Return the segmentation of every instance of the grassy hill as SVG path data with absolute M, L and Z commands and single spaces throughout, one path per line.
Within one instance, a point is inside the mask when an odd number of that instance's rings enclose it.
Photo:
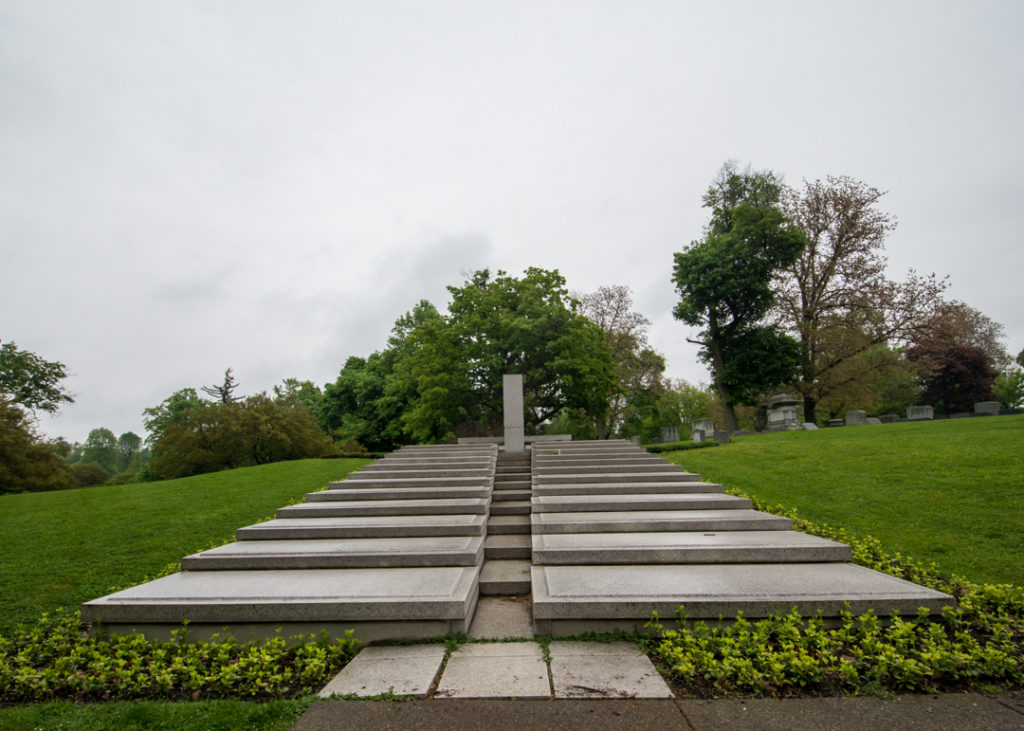
M 942 572 L 960 574 L 974 581 L 1024 584 L 1024 415 L 908 423 L 768 434 L 739 438 L 726 447 L 670 453 L 668 459 L 704 476 L 770 504 L 796 508 L 803 518 L 846 528 L 858 536 L 874 535 L 888 548 L 927 562 L 934 561 Z
M 0 635 L 19 623 L 35 621 L 41 613 L 62 606 L 72 606 L 144 580 L 185 555 L 232 540 L 235 529 L 272 517 L 275 510 L 345 475 L 369 461 L 361 459 L 292 461 L 152 483 L 106 486 L 68 491 L 0 496 Z

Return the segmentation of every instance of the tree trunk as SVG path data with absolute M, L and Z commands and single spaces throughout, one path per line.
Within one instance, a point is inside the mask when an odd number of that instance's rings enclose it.
M 805 395 L 803 400 L 804 404 L 804 421 L 807 422 L 816 424 L 816 405 L 817 401 L 815 398 Z
M 710 334 L 708 346 L 712 359 L 712 366 L 715 377 L 715 386 L 719 393 L 722 403 L 726 421 L 726 427 L 729 432 L 734 432 L 738 430 L 738 423 L 734 408 L 730 401 L 730 389 L 721 381 L 725 369 L 721 351 L 721 341 L 716 335 Z M 712 332 L 717 329 L 713 317 L 710 324 Z

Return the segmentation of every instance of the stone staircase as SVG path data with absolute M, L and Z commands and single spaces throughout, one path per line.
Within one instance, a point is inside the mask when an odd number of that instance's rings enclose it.
M 682 603 L 692 618 L 732 617 L 741 609 L 749 618 L 791 610 L 836 617 L 842 608 L 914 614 L 921 605 L 936 610 L 952 601 L 948 596 L 853 565 L 850 547 L 793 531 L 790 519 L 754 511 L 748 500 L 724 494 L 723 488 L 624 441 L 579 442 L 535 443 L 531 454 L 506 455 L 494 444 L 405 447 L 292 506 L 281 508 L 273 520 L 238 529 L 236 542 L 182 558 L 182 572 L 83 604 L 83 618 L 116 631 L 140 630 L 164 638 L 187 618 L 190 637 L 204 637 L 226 630 L 241 638 L 282 633 L 354 630 L 361 641 L 417 639 L 468 631 L 479 596 L 531 594 L 536 634 L 553 636 L 642 627 L 655 611 L 668 620 Z
M 789 519 L 752 510 L 749 500 L 724 494 L 721 485 L 712 484 L 625 441 L 600 441 L 535 446 L 532 458 L 532 578 L 534 627 L 539 635 L 564 636 L 595 631 L 640 629 L 656 610 L 663 619 L 672 619 L 682 604 L 690 618 L 732 617 L 740 610 L 749 618 L 789 612 L 795 605 L 805 617 L 819 613 L 835 618 L 846 604 L 855 612 L 872 608 L 883 616 L 895 610 L 913 615 L 921 605 L 936 611 L 953 600 L 949 596 L 852 564 L 851 547 L 794 531 Z

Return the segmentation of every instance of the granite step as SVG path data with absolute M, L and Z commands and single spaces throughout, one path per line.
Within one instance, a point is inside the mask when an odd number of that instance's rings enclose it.
M 937 613 L 954 602 L 950 596 L 850 563 L 803 563 L 759 564 L 689 564 L 538 566 L 532 568 L 532 595 L 534 624 L 538 635 L 563 636 L 587 632 L 640 631 L 655 611 L 668 622 L 682 606 L 689 619 L 714 619 L 734 616 L 741 610 L 748 619 L 788 613 L 794 606 L 802 616 L 837 617 L 846 608 L 856 614 L 872 609 L 881 617 L 895 611 L 912 618 L 921 606 Z
M 374 469 L 366 469 L 362 471 L 350 473 L 346 482 L 385 478 L 396 479 L 408 479 L 420 477 L 446 478 L 459 477 L 466 477 L 487 478 L 491 477 L 493 470 L 489 467 L 458 468 L 445 465 L 434 468 L 429 466 L 418 465 L 399 468 L 392 466 L 380 466 Z
M 461 536 L 484 535 L 488 520 L 485 515 L 473 514 L 433 515 L 352 517 L 299 518 L 275 519 L 238 529 L 236 533 L 237 540 L 302 539 L 335 538 Z M 527 518 L 526 532 L 530 532 Z
M 532 559 L 536 565 L 649 564 L 793 563 L 852 561 L 852 549 L 846 545 L 800 532 L 783 530 L 759 531 L 597 533 L 573 534 L 533 534 L 532 539 Z
M 507 560 L 488 560 L 484 563 L 480 573 L 479 584 L 481 595 L 521 595 L 531 593 L 531 564 L 529 560 L 513 559 Z
M 531 531 L 531 516 L 527 515 L 495 515 L 490 517 L 486 524 L 486 532 L 488 536 L 495 535 L 520 534 L 529 534 Z
M 654 472 L 668 473 L 673 472 L 686 472 L 682 466 L 657 461 L 648 463 L 634 463 L 623 465 L 603 465 L 587 462 L 571 465 L 537 465 L 536 474 L 546 477 L 556 475 L 590 474 L 594 473 L 614 475 L 621 474 L 632 474 Z
M 88 622 L 102 622 L 105 629 L 119 634 L 137 628 L 149 636 L 168 638 L 171 630 L 181 630 L 182 622 L 188 620 L 188 639 L 207 639 L 216 632 L 241 637 L 286 636 L 322 629 L 339 638 L 349 628 L 363 643 L 391 639 L 417 639 L 467 631 L 478 598 L 479 567 L 419 567 L 415 568 L 186 571 L 155 580 L 82 604 L 82 618 Z
M 700 481 L 700 475 L 683 471 L 655 471 L 651 472 L 636 472 L 607 474 L 595 473 L 549 474 L 541 472 L 534 474 L 533 483 L 537 485 L 580 483 L 606 483 L 673 482 Z
M 503 490 L 495 490 L 492 494 L 492 502 L 514 501 L 530 500 L 532 494 L 530 490 L 520 490 L 507 489 Z
M 531 536 L 522 534 L 512 534 L 502 535 L 488 535 L 484 542 L 485 556 L 486 560 L 499 559 L 530 559 L 532 550 Z
M 326 539 L 240 541 L 184 557 L 180 566 L 185 570 L 354 568 L 422 567 L 427 566 L 476 566 L 483 561 L 484 536 L 463 536 L 390 538 Z
M 527 499 L 524 500 L 492 501 L 490 508 L 490 515 L 527 515 L 531 513 L 531 502 Z
M 534 496 L 531 501 L 533 513 L 601 512 L 610 511 L 656 511 L 744 509 L 750 509 L 752 504 L 749 499 L 718 493 L 686 493 L 684 494 L 623 494 Z
M 491 484 L 491 478 L 478 476 L 470 477 L 386 477 L 371 475 L 366 477 L 333 482 L 329 483 L 329 489 L 349 489 L 420 487 L 443 487 L 464 486 L 471 487 Z M 366 473 L 354 473 L 353 477 L 357 475 Z
M 453 498 L 436 500 L 426 499 L 348 501 L 327 501 L 301 504 L 284 507 L 277 510 L 276 517 L 284 519 L 316 517 L 371 516 L 449 515 L 462 514 L 486 514 L 489 502 L 486 498 Z
M 670 531 L 675 532 L 701 531 L 705 532 L 759 530 L 792 530 L 792 519 L 757 511 L 741 509 L 728 510 L 687 510 L 592 512 L 532 513 L 530 517 L 530 530 L 533 534 L 548 533 L 601 533 Z
M 357 489 L 353 488 L 343 489 L 330 489 L 306 494 L 306 502 L 406 499 L 488 498 L 492 490 L 486 486 L 478 487 L 414 487 Z
M 724 488 L 721 484 L 696 481 L 685 481 L 683 482 L 651 483 L 615 483 L 595 484 L 589 483 L 541 485 L 535 485 L 532 489 L 533 496 L 589 495 L 626 494 L 672 494 L 695 493 L 722 493 Z

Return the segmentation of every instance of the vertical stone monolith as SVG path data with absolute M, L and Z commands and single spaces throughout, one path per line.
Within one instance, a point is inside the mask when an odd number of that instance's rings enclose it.
M 504 433 L 504 448 L 506 453 L 524 453 L 525 447 L 523 397 L 523 378 L 521 374 L 504 374 L 503 379 Z

